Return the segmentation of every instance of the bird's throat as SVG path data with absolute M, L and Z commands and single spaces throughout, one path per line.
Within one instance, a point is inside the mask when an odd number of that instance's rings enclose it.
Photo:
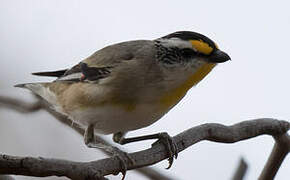
M 161 106 L 163 110 L 167 111 L 169 110 L 181 100 L 189 89 L 197 84 L 214 68 L 216 64 L 211 63 L 207 63 L 203 65 L 198 69 L 197 69 L 195 73 L 188 77 L 188 79 L 177 88 L 165 94 L 161 99 Z

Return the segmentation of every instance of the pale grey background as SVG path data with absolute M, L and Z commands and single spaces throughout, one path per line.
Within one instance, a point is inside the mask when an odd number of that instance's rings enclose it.
M 289 107 L 289 68 L 290 64 L 289 45 L 290 20 L 289 1 L 268 1 L 264 0 L 256 1 L 208 1 L 204 0 L 196 1 L 115 1 L 37 0 L 0 0 L 0 94 L 14 96 L 28 100 L 32 99 L 28 92 L 11 87 L 16 83 L 43 81 L 49 79 L 30 76 L 30 72 L 59 69 L 66 68 L 75 64 L 95 51 L 107 45 L 127 40 L 140 39 L 154 39 L 178 30 L 187 30 L 200 32 L 215 40 L 221 49 L 229 53 L 233 60 L 219 66 L 201 83 L 190 91 L 186 97 L 175 108 L 159 121 L 150 127 L 133 132 L 128 135 L 135 135 L 148 134 L 154 132 L 166 131 L 174 135 L 190 127 L 209 122 L 216 122 L 226 124 L 231 124 L 252 118 L 265 117 L 271 117 L 289 120 L 290 116 Z M 23 156 L 25 155 L 61 158 L 78 161 L 87 161 L 104 157 L 100 153 L 86 148 L 81 137 L 68 128 L 63 126 L 44 112 L 26 115 L 0 109 L 0 153 Z M 182 152 L 169 171 L 163 170 L 167 165 L 165 161 L 154 166 L 161 171 L 175 176 L 181 179 L 229 179 L 242 155 L 250 165 L 246 179 L 256 179 L 263 167 L 273 145 L 272 137 L 264 136 L 232 145 L 207 142 L 202 142 Z M 289 179 L 290 160 L 288 156 L 277 175 L 278 180 Z M 144 142 L 126 146 L 129 150 L 134 151 L 149 147 L 151 142 Z M 142 178 L 135 173 L 130 171 L 126 179 Z M 17 179 L 30 179 L 18 175 Z

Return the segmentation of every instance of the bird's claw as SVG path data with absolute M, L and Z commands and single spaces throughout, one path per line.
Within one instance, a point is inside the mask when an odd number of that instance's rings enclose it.
M 122 174 L 123 175 L 122 180 L 124 180 L 125 176 L 126 176 L 126 172 L 128 167 L 127 168 L 127 164 L 134 165 L 135 163 L 134 159 L 131 158 L 128 153 L 125 152 L 121 150 L 116 147 L 112 147 L 112 151 L 111 151 L 113 156 L 117 158 L 119 160 L 121 168 L 121 171 L 120 171 Z
M 90 143 L 86 143 L 87 147 L 92 148 L 101 148 L 105 149 L 105 151 L 110 153 L 111 155 L 119 160 L 121 168 L 120 172 L 121 172 L 123 176 L 122 179 L 123 180 L 125 180 L 124 179 L 126 175 L 127 168 L 127 164 L 134 165 L 135 163 L 134 159 L 131 158 L 128 153 L 125 152 L 116 147 L 112 146 L 104 146 L 97 144 L 89 142 Z M 117 172 L 113 175 L 117 175 L 119 172 Z
M 159 134 L 159 140 L 152 144 L 153 147 L 155 145 L 159 143 L 165 144 L 164 145 L 166 148 L 168 152 L 169 158 L 168 157 L 169 165 L 166 169 L 169 169 L 172 165 L 175 157 L 176 160 L 178 156 L 178 150 L 177 145 L 173 140 L 171 136 L 169 136 L 169 134 L 165 132 Z

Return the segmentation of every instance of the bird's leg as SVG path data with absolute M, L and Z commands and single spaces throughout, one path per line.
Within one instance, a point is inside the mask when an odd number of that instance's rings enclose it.
M 127 163 L 132 164 L 134 164 L 134 160 L 125 152 L 124 152 L 118 148 L 97 140 L 95 137 L 94 132 L 94 124 L 88 126 L 85 132 L 84 137 L 85 144 L 90 148 L 95 148 L 102 149 L 113 156 L 117 158 L 120 162 L 121 168 L 122 168 L 121 172 L 123 175 L 123 179 L 125 178 L 127 167 Z
M 168 158 L 169 164 L 170 165 L 166 168 L 169 169 L 172 165 L 174 157 L 176 159 L 178 155 L 178 151 L 176 143 L 173 141 L 172 137 L 169 136 L 168 133 L 164 132 L 150 135 L 141 136 L 129 138 L 125 138 L 125 133 L 121 132 L 120 132 L 113 134 L 113 138 L 114 142 L 121 144 L 121 145 L 133 142 L 141 141 L 146 140 L 154 139 L 158 139 L 159 140 L 152 144 L 152 146 L 153 146 L 158 143 L 160 143 L 164 144 L 167 150 L 169 155 L 169 160 Z

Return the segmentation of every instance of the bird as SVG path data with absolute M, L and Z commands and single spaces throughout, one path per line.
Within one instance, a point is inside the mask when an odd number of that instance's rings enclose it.
M 84 141 L 87 146 L 93 148 L 102 148 L 118 157 L 124 170 L 122 172 L 124 175 L 127 167 L 124 158 L 129 158 L 127 153 L 126 157 L 115 148 L 97 141 L 94 137 L 95 133 L 100 134 L 113 134 L 113 141 L 120 144 L 125 144 L 138 141 L 150 139 L 156 139 L 164 145 L 168 152 L 169 168 L 178 154 L 178 148 L 176 144 L 168 133 L 164 132 L 149 135 L 127 138 L 125 136 L 127 132 L 146 127 L 161 119 L 168 112 L 185 96 L 189 89 L 198 84 L 216 66 L 231 59 L 228 54 L 219 49 L 216 43 L 206 36 L 196 32 L 188 31 L 178 31 L 153 40 L 135 40 L 123 42 L 107 46 L 97 51 L 90 56 L 71 68 L 61 70 L 32 73 L 34 75 L 55 77 L 56 79 L 51 82 L 29 83 L 15 85 L 17 87 L 26 88 L 47 101 L 54 110 L 66 116 L 74 123 L 76 123 L 85 129 Z

